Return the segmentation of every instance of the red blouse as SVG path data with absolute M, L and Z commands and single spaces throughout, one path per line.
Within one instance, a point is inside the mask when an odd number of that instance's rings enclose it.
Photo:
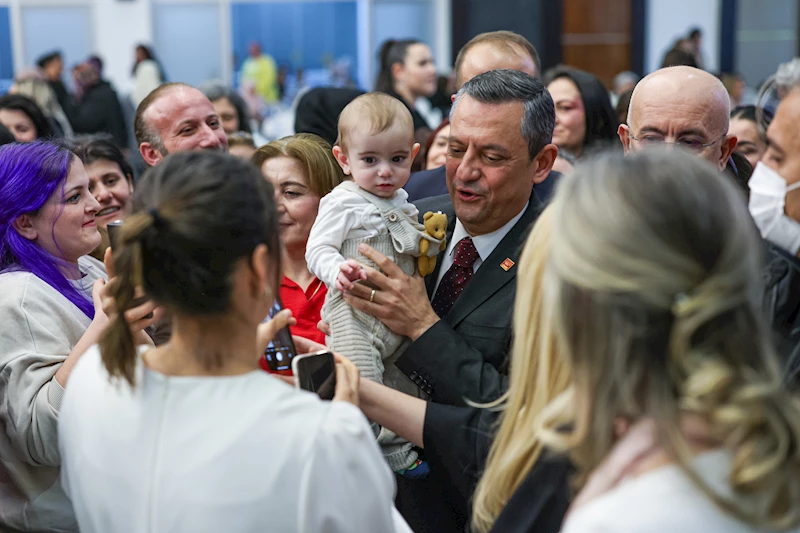
M 327 288 L 325 284 L 316 278 L 311 282 L 305 292 L 293 281 L 284 276 L 281 282 L 280 297 L 284 307 L 290 309 L 293 317 L 297 320 L 297 324 L 290 328 L 293 335 L 300 336 L 324 344 L 325 340 L 325 335 L 317 329 L 317 324 L 320 320 L 321 311 L 327 292 Z
M 320 320 L 321 311 L 327 292 L 326 285 L 316 278 L 310 284 L 305 293 L 301 287 L 285 276 L 281 280 L 280 293 L 280 298 L 284 307 L 292 311 L 292 316 L 298 321 L 295 326 L 290 327 L 291 333 L 325 345 L 325 335 L 317 329 L 317 324 Z M 259 361 L 261 368 L 268 371 L 266 360 L 262 357 Z

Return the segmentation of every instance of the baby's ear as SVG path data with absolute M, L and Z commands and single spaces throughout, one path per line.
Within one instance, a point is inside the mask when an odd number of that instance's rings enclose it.
M 419 143 L 415 143 L 412 148 L 411 153 L 410 159 L 413 163 L 413 161 L 416 157 L 420 149 L 420 145 Z
M 350 175 L 350 170 L 349 159 L 346 153 L 342 150 L 340 146 L 335 145 L 332 150 L 333 155 L 342 169 L 345 175 Z

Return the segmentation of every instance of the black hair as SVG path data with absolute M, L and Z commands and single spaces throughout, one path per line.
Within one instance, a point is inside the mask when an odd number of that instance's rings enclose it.
M 752 105 L 748 105 L 744 106 L 740 106 L 735 108 L 731 111 L 730 119 L 741 119 L 750 121 L 758 124 L 756 116 L 756 106 Z
M 389 39 L 382 44 L 379 53 L 379 62 L 380 68 L 375 87 L 375 91 L 387 93 L 395 93 L 395 85 L 392 70 L 393 65 L 399 63 L 404 63 L 409 47 L 416 44 L 422 44 L 421 40 L 409 39 L 399 40 Z
M 106 330 L 100 342 L 103 363 L 111 376 L 121 378 L 134 385 L 136 353 L 132 336 L 123 313 L 133 305 L 135 287 L 141 285 L 148 297 L 177 316 L 212 317 L 228 313 L 232 306 L 232 275 L 239 260 L 249 258 L 257 246 L 265 244 L 270 255 L 274 286 L 277 291 L 280 268 L 280 248 L 277 210 L 272 187 L 256 167 L 248 162 L 226 154 L 206 151 L 175 153 L 146 172 L 135 191 L 133 200 L 134 214 L 125 220 L 119 251 L 115 250 L 116 277 L 109 287 L 119 313 Z M 219 367 L 222 363 L 218 353 L 200 361 L 207 368 Z
M 101 134 L 75 139 L 73 151 L 85 166 L 99 160 L 105 160 L 116 164 L 129 183 L 132 183 L 134 175 L 132 167 L 114 141 L 112 136 L 105 134 Z
M 561 66 L 550 70 L 545 76 L 545 86 L 560 78 L 567 78 L 575 84 L 581 96 L 584 108 L 586 127 L 586 132 L 583 143 L 584 150 L 618 145 L 618 135 L 619 119 L 612 106 L 608 92 L 602 82 L 595 76 L 585 71 L 565 66 Z
M 161 79 L 162 84 L 168 82 L 163 66 L 156 56 L 151 47 L 143 44 L 138 44 L 134 49 L 140 49 L 144 52 L 145 58 L 151 60 L 155 62 L 158 68 Z M 135 62 L 132 68 L 132 76 L 135 76 L 136 72 L 139 62 Z
M 8 94 L 0 97 L 0 109 L 5 109 L 23 112 L 32 122 L 37 133 L 37 139 L 53 138 L 54 134 L 50 123 L 38 105 L 31 99 L 25 96 L 17 94 Z
M 39 57 L 36 62 L 37 66 L 41 68 L 45 68 L 47 64 L 48 64 L 54 60 L 59 59 L 63 60 L 61 52 L 57 50 L 49 52 Z
M 202 84 L 197 87 L 212 103 L 226 97 L 236 110 L 239 124 L 238 131 L 243 131 L 252 135 L 252 129 L 250 125 L 248 106 L 243 97 L 236 91 L 230 87 L 221 83 L 212 82 Z
M 4 125 L 0 122 L 0 146 L 16 142 L 16 140 L 12 132 Z
M 500 69 L 483 73 L 466 82 L 458 92 L 450 114 L 451 123 L 457 107 L 465 94 L 481 103 L 494 104 L 510 102 L 519 102 L 523 104 L 523 113 L 520 126 L 520 133 L 528 147 L 529 160 L 533 160 L 546 145 L 552 142 L 552 136 L 555 125 L 555 108 L 550 94 L 540 80 L 520 71 L 505 69 Z

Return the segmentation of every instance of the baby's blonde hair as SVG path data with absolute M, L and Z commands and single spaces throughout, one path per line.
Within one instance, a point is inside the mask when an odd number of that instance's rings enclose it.
M 346 153 L 348 137 L 357 127 L 370 127 L 370 134 L 377 134 L 385 131 L 398 122 L 403 128 L 408 130 L 410 143 L 414 144 L 414 126 L 411 114 L 405 105 L 397 99 L 384 93 L 374 92 L 359 96 L 349 103 L 341 112 L 338 122 L 338 134 L 336 144 Z

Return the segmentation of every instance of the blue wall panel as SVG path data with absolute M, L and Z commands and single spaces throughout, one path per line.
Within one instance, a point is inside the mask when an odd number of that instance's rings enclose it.
M 9 8 L 4 6 L 0 6 L 0 80 L 13 78 L 13 64 L 11 44 L 11 34 L 9 14 Z
M 298 68 L 317 69 L 327 66 L 324 61 L 349 57 L 352 62 L 351 73 L 355 76 L 357 69 L 356 1 L 338 2 L 231 3 L 231 10 L 234 68 L 239 70 L 248 53 L 249 42 L 257 41 L 261 44 L 263 51 L 273 57 L 279 65 L 289 68 L 290 72 Z

